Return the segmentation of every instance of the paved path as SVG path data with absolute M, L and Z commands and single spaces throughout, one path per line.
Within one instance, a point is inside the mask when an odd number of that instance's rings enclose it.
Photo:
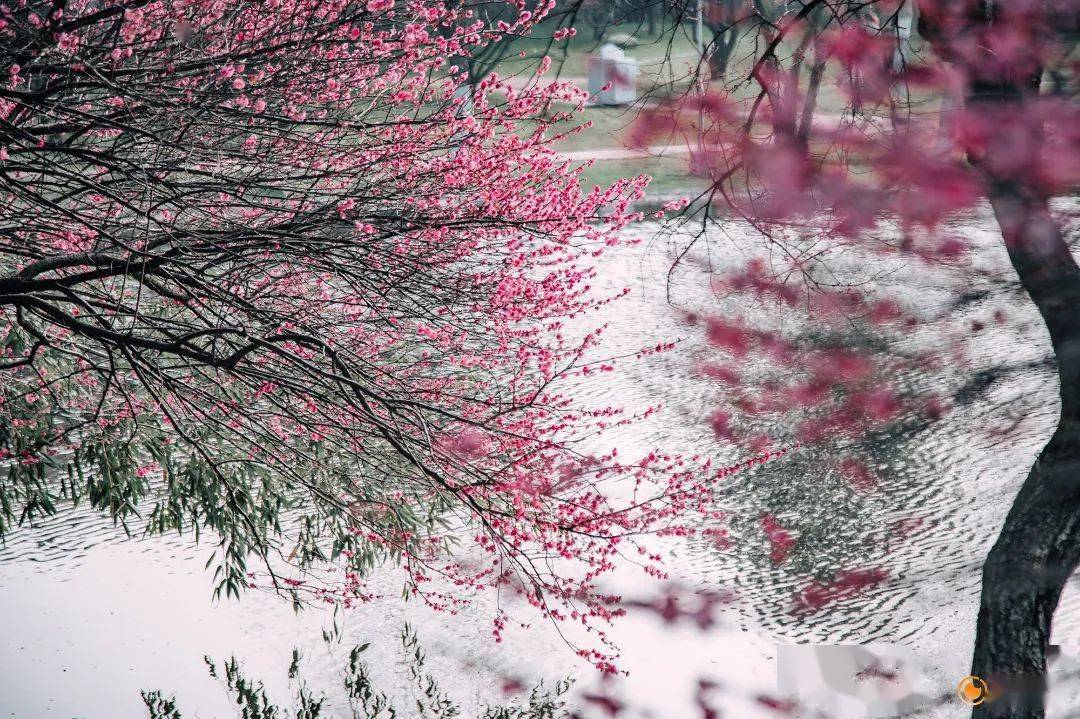
M 673 145 L 655 145 L 637 149 L 622 147 L 616 147 L 599 149 L 562 152 L 557 153 L 560 158 L 574 161 L 634 159 L 680 155 L 687 155 L 691 153 L 691 149 L 686 145 L 671 144 Z

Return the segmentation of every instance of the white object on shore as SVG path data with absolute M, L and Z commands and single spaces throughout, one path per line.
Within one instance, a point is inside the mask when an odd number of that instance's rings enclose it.
M 590 57 L 588 61 L 588 89 L 597 105 L 626 105 L 636 101 L 636 83 L 638 71 L 638 65 L 636 60 L 627 56 L 622 49 L 609 42 L 600 48 L 598 55 Z

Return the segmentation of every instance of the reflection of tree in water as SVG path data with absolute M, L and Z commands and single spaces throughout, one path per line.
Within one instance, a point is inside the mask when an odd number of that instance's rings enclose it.
M 951 593 L 974 594 L 978 587 L 962 553 L 945 550 L 980 546 L 995 528 L 977 522 L 952 478 L 956 475 L 974 476 L 977 468 L 997 470 L 995 463 L 979 459 L 980 447 L 994 447 L 1005 441 L 1026 444 L 1026 434 L 1041 432 L 1039 421 L 1020 424 L 1032 411 L 1028 382 L 1043 380 L 1054 364 L 1040 353 L 1016 356 L 996 348 L 964 365 L 921 361 L 946 346 L 925 338 L 918 340 L 865 324 L 847 332 L 805 331 L 790 342 L 802 351 L 855 352 L 874 359 L 872 382 L 893 387 L 903 411 L 880 425 L 854 435 L 833 434 L 812 442 L 798 442 L 799 427 L 816 409 L 773 414 L 768 423 L 736 422 L 735 430 L 743 436 L 764 431 L 790 452 L 727 480 L 722 490 L 731 510 L 721 524 L 729 535 L 703 542 L 710 556 L 719 558 L 719 580 L 735 585 L 753 619 L 781 636 L 861 641 L 902 638 L 926 629 L 925 611 L 912 609 L 908 618 L 903 605 L 937 581 Z M 844 403 L 843 385 L 830 387 L 832 407 Z M 743 383 L 769 384 L 768 367 L 752 379 L 745 373 Z M 942 317 L 956 317 L 966 306 L 949 307 Z M 802 380 L 791 376 L 779 378 L 790 386 Z M 995 298 L 981 295 L 974 304 Z
M 862 637 L 866 629 L 875 635 L 884 630 L 898 598 L 897 579 L 902 579 L 912 538 L 933 531 L 951 499 L 924 455 L 924 447 L 935 442 L 935 412 L 926 409 L 936 390 L 951 384 L 939 371 L 929 370 L 884 334 L 860 327 L 850 334 L 806 332 L 791 342 L 807 351 L 857 353 L 877 359 L 868 383 L 880 382 L 894 389 L 898 405 L 905 408 L 889 420 L 855 434 L 839 433 L 800 442 L 800 428 L 823 414 L 819 407 L 774 414 L 748 431 L 766 431 L 776 446 L 791 448 L 786 454 L 729 479 L 721 492 L 730 501 L 730 511 L 723 524 L 729 536 L 707 541 L 710 554 L 722 556 L 723 578 L 732 582 L 759 620 L 782 634 L 797 633 L 805 640 L 807 630 Z M 825 402 L 830 407 L 842 406 L 850 400 L 842 383 L 835 384 Z
M 741 566 L 738 583 L 760 616 L 784 628 L 804 630 L 818 622 L 811 612 L 799 612 L 798 596 L 816 584 L 827 587 L 850 577 L 850 572 L 884 570 L 890 579 L 899 568 L 889 558 L 913 530 L 928 531 L 932 529 L 907 502 L 915 494 L 924 502 L 933 504 L 944 487 L 930 482 L 906 466 L 912 446 L 900 433 L 893 433 L 879 444 L 861 443 L 848 454 L 882 478 L 876 487 L 864 490 L 853 487 L 850 478 L 819 448 L 800 449 L 747 474 L 731 492 L 739 498 L 730 523 Z M 886 576 L 856 575 L 855 587 L 864 581 L 866 592 L 843 592 L 836 602 L 813 601 L 810 610 L 819 609 L 828 617 L 823 623 L 838 628 L 849 624 L 836 613 L 863 615 L 870 604 L 881 603 L 873 588 L 887 585 Z M 782 531 L 791 537 L 790 551 L 779 554 L 775 548 L 784 544 Z

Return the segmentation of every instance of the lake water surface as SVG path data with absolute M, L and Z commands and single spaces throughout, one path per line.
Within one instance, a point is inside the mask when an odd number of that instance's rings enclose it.
M 649 615 L 632 615 L 613 630 L 629 674 L 623 690 L 631 700 L 663 717 L 688 716 L 697 676 L 716 676 L 729 688 L 730 717 L 761 714 L 749 699 L 776 686 L 776 645 L 796 642 L 896 645 L 914 656 L 909 681 L 924 695 L 948 694 L 968 671 L 982 561 L 1034 456 L 1051 432 L 1057 409 L 1055 374 L 1043 364 L 1050 347 L 1034 309 L 1019 295 L 991 219 L 984 211 L 954 229 L 983 247 L 973 260 L 982 271 L 977 279 L 915 266 L 900 267 L 883 281 L 922 306 L 946 307 L 963 290 L 985 290 L 985 296 L 951 312 L 952 319 L 982 318 L 1004 307 L 1007 319 L 971 337 L 965 377 L 990 367 L 1014 367 L 937 423 L 893 444 L 873 458 L 881 487 L 864 496 L 822 478 L 811 461 L 789 461 L 732 478 L 724 496 L 735 516 L 772 511 L 797 523 L 806 561 L 825 569 L 844 558 L 888 567 L 889 581 L 825 611 L 802 617 L 791 612 L 791 596 L 806 580 L 806 569 L 778 568 L 750 552 L 722 551 L 698 539 L 673 545 L 673 575 L 694 586 L 732 589 L 737 599 L 721 611 L 721 626 L 704 633 L 690 627 L 665 627 Z M 492 606 L 484 601 L 453 618 L 398 599 L 398 576 L 389 568 L 372 581 L 388 595 L 338 617 L 343 639 L 336 650 L 322 642 L 321 632 L 334 620 L 319 607 L 295 614 L 287 602 L 271 593 L 250 592 L 239 601 L 211 602 L 211 576 L 203 568 L 213 545 L 196 546 L 186 538 L 134 540 L 97 515 L 67 508 L 55 516 L 13 531 L 0 549 L 0 614 L 4 624 L 0 663 L 0 718 L 77 717 L 108 719 L 143 716 L 140 688 L 175 693 L 184 717 L 232 717 L 230 706 L 220 686 L 207 677 L 203 655 L 223 659 L 233 654 L 280 699 L 289 695 L 285 673 L 293 646 L 305 649 L 304 675 L 314 689 L 334 684 L 350 644 L 371 641 L 367 659 L 386 690 L 404 692 L 405 673 L 396 638 L 405 621 L 415 626 L 427 650 L 430 668 L 470 713 L 485 698 L 498 698 L 495 677 L 578 677 L 579 691 L 596 685 L 595 671 L 576 659 L 554 630 L 543 624 L 512 631 L 500 646 L 490 640 Z M 687 235 L 653 238 L 655 227 L 633 229 L 648 242 L 613 251 L 601 261 L 600 291 L 629 286 L 632 294 L 604 309 L 609 327 L 604 352 L 616 357 L 664 341 L 680 341 L 679 350 L 619 363 L 617 372 L 594 376 L 576 389 L 583 399 L 635 409 L 662 402 L 663 412 L 603 439 L 626 457 L 658 447 L 734 460 L 739 454 L 715 440 L 705 419 L 721 397 L 722 388 L 694 373 L 694 357 L 703 340 L 683 319 L 683 310 L 712 306 L 706 265 L 742 261 L 750 245 L 743 229 L 735 225 L 714 235 L 674 276 L 669 304 L 667 278 L 672 248 L 684 245 Z M 1080 586 L 1071 583 L 1055 621 L 1054 642 L 1080 647 Z M 629 566 L 612 580 L 621 592 L 646 596 L 654 587 Z M 1055 693 L 1052 717 L 1077 711 L 1073 690 Z M 919 518 L 918 530 L 890 540 L 887 528 L 906 518 Z M 952 703 L 924 715 L 964 716 L 962 707 Z M 959 372 L 927 379 L 955 386 Z M 827 707 L 828 717 L 851 711 L 850 705 Z

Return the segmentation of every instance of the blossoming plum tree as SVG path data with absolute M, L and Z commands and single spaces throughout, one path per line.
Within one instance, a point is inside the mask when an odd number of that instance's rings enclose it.
M 209 531 L 218 537 L 218 593 L 236 594 L 253 580 L 245 559 L 262 556 L 270 583 L 299 595 L 354 600 L 371 565 L 390 557 L 406 568 L 409 586 L 437 606 L 453 607 L 462 597 L 424 589 L 436 575 L 460 589 L 510 585 L 552 616 L 580 620 L 614 611 L 588 590 L 627 539 L 680 511 L 697 487 L 688 472 L 659 472 L 674 461 L 656 454 L 630 462 L 578 452 L 574 441 L 627 418 L 614 408 L 583 406 L 556 388 L 560 377 L 589 370 L 583 358 L 600 331 L 578 331 L 603 298 L 590 291 L 591 265 L 633 217 L 628 204 L 642 193 L 644 177 L 583 193 L 576 170 L 550 147 L 584 94 L 566 83 L 511 83 L 491 73 L 463 93 L 459 59 L 509 35 L 527 35 L 554 3 L 516 4 L 478 14 L 466 3 L 381 0 L 32 0 L 0 3 L 0 346 L 2 350 L 0 528 L 55 511 L 62 497 L 87 502 L 123 524 L 144 516 L 148 532 Z M 346 581 L 324 586 L 281 574 L 284 563 L 304 567 L 325 558 L 346 563 Z M 443 549 L 474 537 L 492 561 L 469 565 L 443 561 Z M 620 497 L 604 491 L 605 480 L 630 476 L 633 489 Z

